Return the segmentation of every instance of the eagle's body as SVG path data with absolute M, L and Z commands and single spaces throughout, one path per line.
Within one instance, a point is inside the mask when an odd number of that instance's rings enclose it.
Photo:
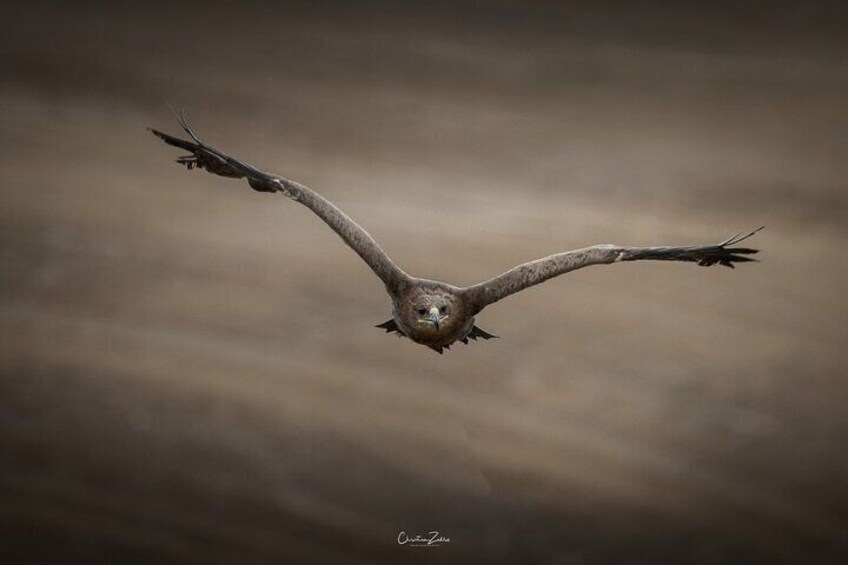
M 280 193 L 308 207 L 326 223 L 364 260 L 383 283 L 392 301 L 392 318 L 377 327 L 399 334 L 441 353 L 456 342 L 497 337 L 475 326 L 475 317 L 487 306 L 519 291 L 554 277 L 585 266 L 647 259 L 695 262 L 704 267 L 719 264 L 733 268 L 733 263 L 753 261 L 748 255 L 756 253 L 756 249 L 731 247 L 754 234 L 757 230 L 744 235 L 739 234 L 718 244 L 686 247 L 624 247 L 612 245 L 600 245 L 558 254 L 525 263 L 479 284 L 462 288 L 436 281 L 411 277 L 396 265 L 366 231 L 334 205 L 317 193 L 303 185 L 285 178 L 263 172 L 201 142 L 188 126 L 183 116 L 177 115 L 180 125 L 193 141 L 186 141 L 152 129 L 154 134 L 169 144 L 190 151 L 190 155 L 178 158 L 177 162 L 190 169 L 197 167 L 220 176 L 235 178 L 246 178 L 253 189 L 261 192 Z
M 401 285 L 393 296 L 392 319 L 378 326 L 389 332 L 393 331 L 440 353 L 458 340 L 467 344 L 469 339 L 490 339 L 494 336 L 474 326 L 475 315 L 478 311 L 465 290 L 440 282 L 413 278 L 406 284 Z M 429 315 L 434 308 L 438 315 L 438 323 L 421 320 L 422 311 Z

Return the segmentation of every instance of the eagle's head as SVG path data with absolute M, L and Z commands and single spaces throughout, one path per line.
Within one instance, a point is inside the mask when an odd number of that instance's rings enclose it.
M 473 320 L 461 296 L 447 285 L 419 285 L 394 303 L 394 317 L 403 333 L 412 340 L 432 347 L 447 346 L 464 336 L 468 331 Z
M 440 354 L 458 340 L 468 345 L 468 340 L 487 339 L 498 337 L 476 327 L 474 316 L 479 310 L 462 289 L 431 281 L 416 279 L 414 284 L 407 287 L 393 297 L 393 318 L 376 326 L 389 332 L 395 332 L 420 344 L 427 346 Z

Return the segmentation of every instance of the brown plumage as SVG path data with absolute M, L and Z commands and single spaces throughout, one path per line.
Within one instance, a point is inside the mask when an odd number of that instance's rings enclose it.
M 410 339 L 441 353 L 457 341 L 467 344 L 469 340 L 497 338 L 475 325 L 475 316 L 487 306 L 510 295 L 565 273 L 587 266 L 639 260 L 691 261 L 702 266 L 722 265 L 733 268 L 735 263 L 754 261 L 750 256 L 759 250 L 745 247 L 733 247 L 762 229 L 735 236 L 717 244 L 685 247 L 622 247 L 611 245 L 600 245 L 554 255 L 519 265 L 489 280 L 469 287 L 459 288 L 445 283 L 412 277 L 399 268 L 365 230 L 330 202 L 307 187 L 289 179 L 267 173 L 236 159 L 202 142 L 189 127 L 183 114 L 175 113 L 179 124 L 192 141 L 188 141 L 151 129 L 154 134 L 168 144 L 188 151 L 190 155 L 179 157 L 176 161 L 191 170 L 196 167 L 221 176 L 232 178 L 245 178 L 253 189 L 260 192 L 279 193 L 308 207 L 335 231 L 365 262 L 382 281 L 392 301 L 392 318 L 377 327 Z

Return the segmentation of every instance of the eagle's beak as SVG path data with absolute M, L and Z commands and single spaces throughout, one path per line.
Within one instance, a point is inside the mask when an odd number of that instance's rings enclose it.
M 431 307 L 429 313 L 429 317 L 426 319 L 435 326 L 438 332 L 440 323 L 444 318 L 440 315 L 438 307 Z

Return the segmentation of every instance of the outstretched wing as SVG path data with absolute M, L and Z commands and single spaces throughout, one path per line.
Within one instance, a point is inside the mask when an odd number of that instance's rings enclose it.
M 750 255 L 757 253 L 757 249 L 733 246 L 757 233 L 762 227 L 744 235 L 738 234 L 718 244 L 686 247 L 622 247 L 611 245 L 600 245 L 554 255 L 519 265 L 489 280 L 464 289 L 464 292 L 477 311 L 510 295 L 560 275 L 586 266 L 638 260 L 658 260 L 694 262 L 701 266 L 721 265 L 733 268 L 735 263 L 755 261 Z
M 179 124 L 192 141 L 183 140 L 154 129 L 149 130 L 167 144 L 189 151 L 190 155 L 179 157 L 176 161 L 191 170 L 196 167 L 221 176 L 233 178 L 247 178 L 249 184 L 254 190 L 262 192 L 278 192 L 308 207 L 338 234 L 368 265 L 383 282 L 390 293 L 394 294 L 410 277 L 392 261 L 371 236 L 360 226 L 337 207 L 317 193 L 297 182 L 261 171 L 250 165 L 231 157 L 219 150 L 202 142 L 189 127 L 183 114 L 174 112 Z

